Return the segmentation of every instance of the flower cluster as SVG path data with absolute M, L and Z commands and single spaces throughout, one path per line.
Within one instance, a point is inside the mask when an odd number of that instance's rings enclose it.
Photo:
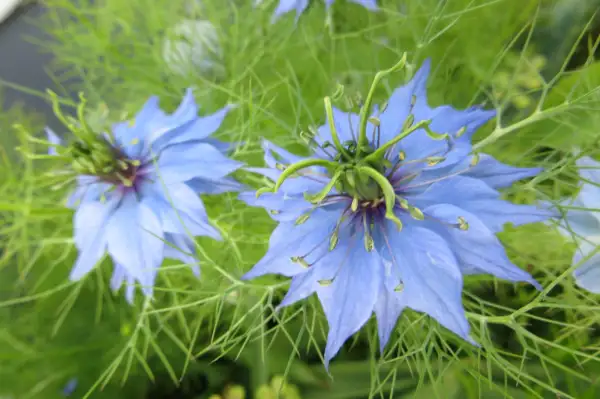
M 495 116 L 495 112 L 476 107 L 460 110 L 447 106 L 432 108 L 427 103 L 426 84 L 431 65 L 427 60 L 410 82 L 394 91 L 385 107 L 370 114 L 373 89 L 381 77 L 401 67 L 403 63 L 379 75 L 359 114 L 338 111 L 326 98 L 327 123 L 317 129 L 312 139 L 312 154 L 302 158 L 265 141 L 263 145 L 267 167 L 249 169 L 274 181 L 274 188 L 239 194 L 248 205 L 264 207 L 278 223 L 270 239 L 268 252 L 244 277 L 248 279 L 268 274 L 278 274 L 292 278 L 290 288 L 279 306 L 288 306 L 316 293 L 330 325 L 325 353 L 326 364 L 335 356 L 345 341 L 365 324 L 374 312 L 377 320 L 381 350 L 385 347 L 401 313 L 407 308 L 426 313 L 460 337 L 474 344 L 461 299 L 464 275 L 485 273 L 513 282 L 527 282 L 540 289 L 539 284 L 527 273 L 511 263 L 495 233 L 501 231 L 505 223 L 519 225 L 546 220 L 553 213 L 535 206 L 516 205 L 501 199 L 498 190 L 518 180 L 538 174 L 540 168 L 516 168 L 501 163 L 490 156 L 473 152 L 471 137 L 477 129 Z
M 242 165 L 223 154 L 229 146 L 210 137 L 218 129 L 231 107 L 226 107 L 208 116 L 200 117 L 191 90 L 188 90 L 182 102 L 173 114 L 167 115 L 159 107 L 159 99 L 154 96 L 148 99 L 134 120 L 117 123 L 107 132 L 94 132 L 86 123 L 82 115 L 78 124 L 71 122 L 56 110 L 76 138 L 66 147 L 61 147 L 59 138 L 51 130 L 47 130 L 49 140 L 53 145 L 50 150 L 51 154 L 70 160 L 71 169 L 76 175 L 77 187 L 68 200 L 68 206 L 75 208 L 74 223 L 74 242 L 80 253 L 69 277 L 76 281 L 85 276 L 108 253 L 115 265 L 111 286 L 115 290 L 127 281 L 126 298 L 132 302 L 135 282 L 139 283 L 145 295 L 151 296 L 157 271 L 165 258 L 177 259 L 192 265 L 193 273 L 200 274 L 194 257 L 195 245 L 191 236 L 207 236 L 220 240 L 220 234 L 210 223 L 199 193 L 216 193 L 239 189 L 238 183 L 226 177 Z
M 198 275 L 193 236 L 207 236 L 219 241 L 220 233 L 210 223 L 200 195 L 242 190 L 238 197 L 250 206 L 263 207 L 278 224 L 271 236 L 267 253 L 243 278 L 251 279 L 272 273 L 292 278 L 289 290 L 278 307 L 285 307 L 317 294 L 330 327 L 324 357 L 327 366 L 348 338 L 357 332 L 375 313 L 381 352 L 386 346 L 398 320 L 405 308 L 425 313 L 461 338 L 475 345 L 462 301 L 463 281 L 465 275 L 487 274 L 513 282 L 524 282 L 541 288 L 531 275 L 512 264 L 496 234 L 508 223 L 519 225 L 544 221 L 557 215 L 552 210 L 532 205 L 517 205 L 502 199 L 499 190 L 541 172 L 541 168 L 518 168 L 501 163 L 489 155 L 475 152 L 471 142 L 474 133 L 495 116 L 495 112 L 476 106 L 461 110 L 445 105 L 433 108 L 428 104 L 426 86 L 431 64 L 427 60 L 408 83 L 394 90 L 384 107 L 373 106 L 373 94 L 381 78 L 402 68 L 406 62 L 405 56 L 397 65 L 378 74 L 358 114 L 335 109 L 330 98 L 325 98 L 326 123 L 309 134 L 310 156 L 301 157 L 263 140 L 265 167 L 246 167 L 246 171 L 262 175 L 272 181 L 272 186 L 249 192 L 229 176 L 243 165 L 227 157 L 230 146 L 211 137 L 221 125 L 231 106 L 201 118 L 190 89 L 177 109 L 170 115 L 160 110 L 157 96 L 149 99 L 132 121 L 123 121 L 102 132 L 95 131 L 86 122 L 81 103 L 76 120 L 62 116 L 55 102 L 55 111 L 75 137 L 65 147 L 55 133 L 47 129 L 51 155 L 66 162 L 78 185 L 66 201 L 74 210 L 74 239 L 79 255 L 69 277 L 75 281 L 86 275 L 106 254 L 115 262 L 111 285 L 115 291 L 127 282 L 126 299 L 133 301 L 135 282 L 151 297 L 158 269 L 165 258 L 182 260 Z M 572 212 L 564 222 L 586 239 L 582 246 L 587 251 L 586 242 L 596 243 L 591 219 Z M 579 284 L 598 293 L 598 259 L 594 258 L 576 272 Z M 585 185 L 577 201 L 590 208 L 598 187 Z M 583 178 L 598 182 L 595 170 L 582 169 Z M 580 168 L 595 162 L 583 157 Z

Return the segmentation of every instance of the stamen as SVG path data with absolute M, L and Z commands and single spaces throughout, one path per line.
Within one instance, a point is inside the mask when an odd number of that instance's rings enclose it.
M 424 215 L 422 211 L 419 208 L 415 207 L 409 207 L 408 209 L 409 213 L 415 220 L 419 220 L 420 221 L 424 220 Z
M 295 225 L 300 225 L 304 223 L 310 218 L 310 214 L 311 212 L 304 214 L 298 217 L 295 222 Z
M 395 292 L 401 293 L 404 289 L 404 283 L 401 281 L 394 289 Z
M 290 258 L 292 262 L 300 264 L 301 266 L 305 268 L 309 268 L 311 265 L 301 256 L 294 256 Z
M 459 224 L 459 229 L 460 229 L 464 231 L 468 230 L 469 226 L 468 222 L 466 221 L 464 217 L 458 217 L 458 222 L 459 220 L 458 226 Z
M 417 183 L 417 184 L 405 186 L 402 188 L 409 189 L 416 188 L 429 185 L 446 179 L 452 177 L 457 176 L 469 171 L 477 164 L 478 160 L 472 159 L 469 166 L 461 170 L 451 173 L 447 175 L 426 181 Z
M 368 227 L 367 218 L 367 214 L 363 212 L 363 218 L 362 216 L 363 221 L 364 235 L 364 241 L 365 249 L 369 252 L 371 252 L 374 248 L 374 241 L 371 235 L 370 236 L 370 231 Z
M 351 208 L 352 212 L 356 212 L 358 208 L 359 200 L 357 197 L 355 197 L 352 199 Z

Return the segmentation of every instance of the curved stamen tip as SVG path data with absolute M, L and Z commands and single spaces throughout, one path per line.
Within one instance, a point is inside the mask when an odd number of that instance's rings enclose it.
M 277 191 L 270 187 L 263 187 L 258 189 L 257 189 L 255 194 L 256 198 L 258 198 L 262 195 L 266 193 L 274 193 Z
M 383 194 L 386 208 L 385 217 L 397 225 L 399 232 L 403 226 L 399 218 L 395 215 L 394 210 L 396 203 L 396 196 L 394 188 L 386 177 L 371 167 L 359 167 L 357 171 L 373 179 L 379 186 Z

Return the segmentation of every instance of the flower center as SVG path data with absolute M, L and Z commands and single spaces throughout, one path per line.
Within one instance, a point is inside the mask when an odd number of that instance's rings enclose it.
M 129 187 L 134 186 L 137 178 L 140 165 L 140 161 L 127 158 L 127 156 L 120 150 L 112 145 L 106 140 L 102 138 L 98 138 L 92 142 L 75 141 L 70 147 L 73 157 L 72 165 L 75 172 L 82 174 L 97 176 L 100 180 L 111 184 Z

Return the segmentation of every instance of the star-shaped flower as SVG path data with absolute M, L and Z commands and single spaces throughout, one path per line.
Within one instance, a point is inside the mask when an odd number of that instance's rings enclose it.
M 592 255 L 589 259 L 583 262 L 573 273 L 577 284 L 581 287 L 593 293 L 600 294 L 600 252 L 593 253 L 600 244 L 600 213 L 592 210 L 600 208 L 600 163 L 589 157 L 585 156 L 579 158 L 576 162 L 582 182 L 578 195 L 573 199 L 569 199 L 562 202 L 563 206 L 567 207 L 565 217 L 560 223 L 559 231 L 569 238 L 574 238 L 578 245 L 572 261 L 574 265 L 579 263 L 588 256 Z
M 151 296 L 157 271 L 165 258 L 177 259 L 192 265 L 194 272 L 200 274 L 194 257 L 195 245 L 190 236 L 207 236 L 220 240 L 220 234 L 210 223 L 202 201 L 196 193 L 217 193 L 239 189 L 239 185 L 226 176 L 242 166 L 239 162 L 229 159 L 224 153 L 229 146 L 210 137 L 220 126 L 230 107 L 226 107 L 208 116 L 200 117 L 191 90 L 188 90 L 181 104 L 173 114 L 167 115 L 159 107 L 158 97 L 152 96 L 133 120 L 115 124 L 110 130 L 101 134 L 94 132 L 81 120 L 81 127 L 74 127 L 75 141 L 66 148 L 52 146 L 50 153 L 69 158 L 76 175 L 77 187 L 68 199 L 68 206 L 76 208 L 74 219 L 74 239 L 79 255 L 70 275 L 71 280 L 78 280 L 90 272 L 106 253 L 111 257 L 115 266 L 110 286 L 115 290 L 127 281 L 126 297 L 130 302 L 133 298 L 135 282 L 139 283 L 145 295 Z M 47 128 L 48 140 L 56 146 L 60 143 L 59 138 Z
M 274 189 L 240 193 L 240 198 L 250 205 L 264 207 L 279 224 L 271 235 L 268 252 L 243 278 L 249 279 L 268 274 L 279 274 L 292 278 L 291 285 L 280 306 L 287 306 L 317 293 L 330 327 L 325 353 L 326 365 L 334 357 L 346 340 L 363 326 L 374 312 L 378 323 L 381 350 L 383 350 L 402 311 L 407 308 L 426 313 L 465 340 L 471 342 L 470 329 L 461 300 L 464 274 L 490 274 L 502 279 L 539 285 L 529 274 L 511 263 L 495 233 L 501 231 L 505 222 L 518 225 L 545 220 L 553 214 L 534 206 L 516 205 L 501 199 L 497 189 L 508 186 L 515 181 L 538 174 L 540 168 L 517 168 L 502 164 L 489 155 L 472 153 L 471 137 L 478 128 L 495 116 L 495 112 L 473 107 L 459 111 L 449 106 L 428 107 L 426 95 L 426 81 L 430 68 L 428 60 L 410 82 L 394 91 L 385 109 L 369 117 L 370 98 L 365 102 L 359 115 L 338 110 L 326 99 L 328 123 L 317 129 L 311 157 L 300 157 L 265 141 L 264 146 L 266 167 L 249 169 L 276 182 Z

